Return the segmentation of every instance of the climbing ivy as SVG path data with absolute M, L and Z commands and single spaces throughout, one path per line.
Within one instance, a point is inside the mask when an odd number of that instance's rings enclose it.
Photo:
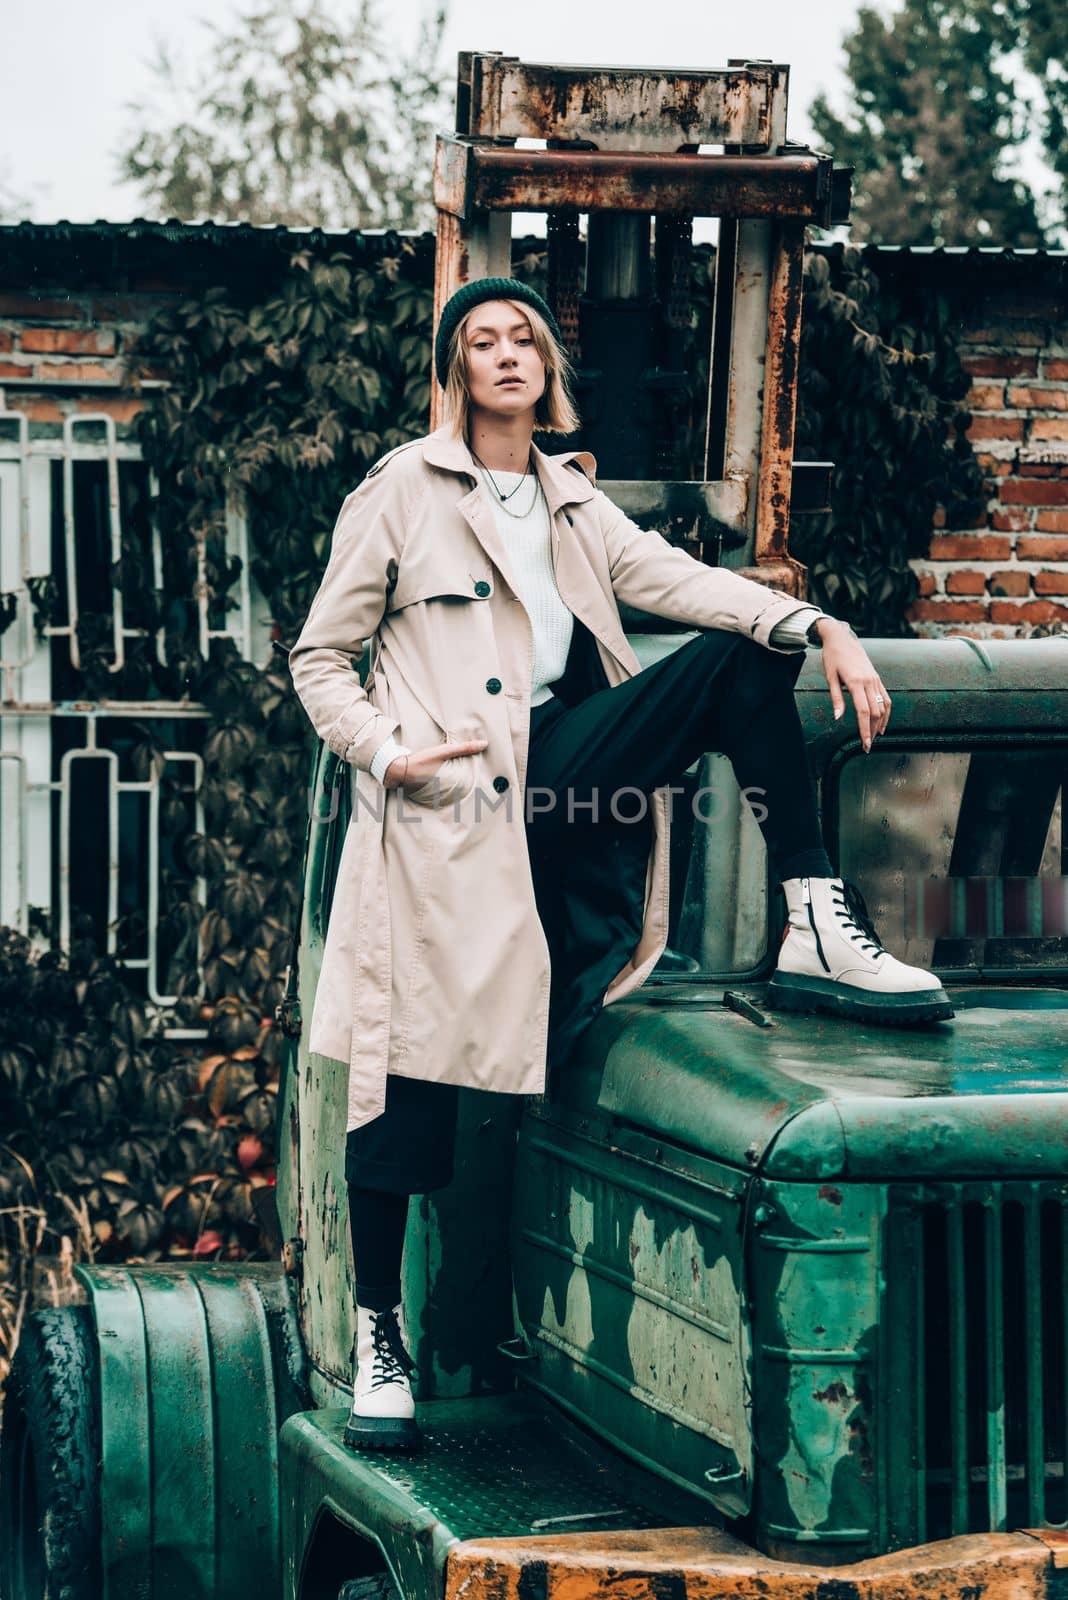
M 279 644 L 295 638 L 318 581 L 340 504 L 376 456 L 425 430 L 429 406 L 432 243 L 387 234 L 371 249 L 303 248 L 269 293 L 215 289 L 159 314 L 139 346 L 141 366 L 166 369 L 170 385 L 147 395 L 136 426 L 142 450 L 160 485 L 154 512 L 163 539 L 163 589 L 156 590 L 145 550 L 132 541 L 123 553 L 122 581 L 131 620 L 146 629 L 119 677 L 109 671 L 105 620 L 87 613 L 80 625 L 84 667 L 78 695 L 202 701 L 210 716 L 202 746 L 204 828 L 196 828 L 192 798 L 162 766 L 162 747 L 150 721 L 132 731 L 126 756 L 135 775 L 160 772 L 167 839 L 161 934 L 173 1009 L 152 1016 L 121 969 L 78 927 L 69 957 L 38 953 L 12 935 L 0 949 L 0 1280 L 12 1216 L 34 1217 L 41 1249 L 76 1231 L 82 1252 L 110 1259 L 244 1253 L 262 1247 L 256 1191 L 272 1183 L 274 1109 L 283 1044 L 274 1020 L 297 905 L 311 734 L 281 656 L 246 662 L 226 637 L 201 652 L 195 594 L 202 583 L 215 629 L 234 605 L 238 571 L 225 546 L 227 499 L 239 491 L 247 509 L 252 571 Z M 833 511 L 796 534 L 794 552 L 808 563 L 814 597 L 867 633 L 900 634 L 914 585 L 907 559 L 925 552 L 935 503 L 946 505 L 949 524 L 969 519 L 980 486 L 958 405 L 966 387 L 942 302 L 906 305 L 886 293 L 856 250 L 808 257 L 798 439 L 800 456 L 836 461 Z M 710 252 L 700 248 L 692 256 L 692 427 L 695 443 L 703 423 L 704 354 L 711 307 Z M 517 273 L 543 284 L 544 251 L 529 244 L 518 252 Z M 164 1025 L 209 1030 L 199 1053 L 163 1038 Z M 42 624 L 56 598 L 44 589 L 33 597 Z M 164 665 L 153 645 L 155 628 L 165 630 Z M 119 954 L 138 930 L 118 929 Z
M 947 297 L 885 286 L 857 249 L 838 246 L 829 252 L 810 252 L 806 263 L 796 456 L 835 463 L 829 514 L 799 518 L 791 534 L 791 553 L 808 566 L 810 597 L 869 636 L 893 636 L 911 633 L 905 614 L 918 589 L 908 560 L 928 555 L 936 508 L 942 507 L 947 528 L 975 526 L 985 507 L 982 475 L 965 432 L 972 418 L 961 404 L 971 381 L 961 367 L 955 336 L 956 327 Z

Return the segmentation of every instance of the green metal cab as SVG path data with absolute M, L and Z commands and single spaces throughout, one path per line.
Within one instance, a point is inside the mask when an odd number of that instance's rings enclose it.
M 383 1465 L 347 1454 L 340 1443 L 353 1336 L 351 1269 L 342 1227 L 343 1090 L 330 1065 L 298 1048 L 283 1096 L 288 1168 L 279 1189 L 319 1411 L 286 1422 L 281 1436 L 287 1595 L 308 1595 L 334 1560 L 391 1573 L 406 1596 L 436 1594 L 488 1538 L 524 1571 L 565 1531 L 582 1545 L 591 1584 L 614 1529 L 700 1528 L 708 1553 L 735 1539 L 730 1560 L 840 1567 L 956 1535 L 1001 1535 L 1014 1550 L 1013 1530 L 1065 1523 L 1066 1337 L 1064 1259 L 1068 1189 L 1068 967 L 1060 804 L 1068 722 L 1068 644 L 1057 638 L 1024 642 L 865 642 L 894 700 L 894 730 L 866 757 L 848 717 L 836 725 L 816 655 L 797 686 L 832 859 L 860 886 L 886 940 L 907 958 L 934 962 L 958 1008 L 953 1022 L 899 1031 L 768 1011 L 762 998 L 781 923 L 759 834 L 721 757 L 711 755 L 687 776 L 692 789 L 721 795 L 713 825 L 677 817 L 682 885 L 663 966 L 634 998 L 603 1010 L 549 1096 L 527 1104 L 516 1142 L 511 1102 L 467 1094 L 457 1183 L 420 1204 L 406 1243 L 406 1284 L 423 1377 L 424 1456 Z M 326 754 L 317 768 L 323 820 L 311 826 L 300 977 L 305 1008 L 312 994 L 346 802 L 329 800 L 337 769 Z M 715 888 L 723 861 L 751 888 L 744 908 Z M 685 639 L 653 635 L 635 642 L 644 661 Z M 671 1540 L 658 1559 L 686 1565 Z M 522 1496 L 500 1498 L 502 1475 Z

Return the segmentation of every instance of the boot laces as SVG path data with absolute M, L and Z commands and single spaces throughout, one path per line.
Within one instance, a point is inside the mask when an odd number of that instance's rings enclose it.
M 400 1332 L 395 1309 L 375 1314 L 373 1333 L 373 1360 L 371 1386 L 372 1390 L 391 1383 L 402 1382 L 416 1370 L 416 1364 L 405 1349 Z
M 876 955 L 888 953 L 881 942 L 860 890 L 852 881 L 842 879 L 841 884 L 841 899 L 835 898 L 839 886 L 832 884 L 832 900 L 840 920 L 855 931 L 849 936 L 864 950 L 870 950 Z

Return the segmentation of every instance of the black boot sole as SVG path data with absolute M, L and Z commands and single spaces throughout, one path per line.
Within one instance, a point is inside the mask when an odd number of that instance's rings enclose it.
M 373 1451 L 410 1451 L 420 1448 L 422 1440 L 418 1426 L 414 1419 L 395 1418 L 359 1419 L 354 1423 L 350 1417 L 343 1434 L 344 1445 L 356 1450 Z
M 902 1026 L 948 1020 L 954 1016 L 954 1009 L 944 989 L 922 991 L 922 1000 L 914 993 L 866 999 L 855 999 L 857 992 L 843 993 L 847 987 L 833 980 L 784 973 L 775 975 L 768 984 L 766 1002 L 774 1009 L 798 1012 L 820 1012 L 888 1026 Z

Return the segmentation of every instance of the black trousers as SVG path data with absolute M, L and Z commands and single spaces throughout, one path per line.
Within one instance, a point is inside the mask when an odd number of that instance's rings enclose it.
M 640 938 L 652 818 L 648 798 L 654 789 L 672 783 L 706 752 L 719 751 L 730 757 L 739 785 L 750 792 L 775 870 L 781 877 L 831 874 L 820 833 L 815 793 L 793 692 L 805 653 L 777 653 L 723 630 L 709 630 L 620 685 L 595 690 L 569 705 L 559 696 L 531 709 L 526 828 L 537 907 L 549 948 L 552 972 L 548 1049 L 550 1071 L 563 1070 L 579 1038 L 601 1009 L 603 993 Z M 346 1179 L 354 1188 L 398 1195 L 428 1192 L 451 1181 L 458 1090 L 450 1085 L 390 1076 L 383 1115 L 347 1136 Z

